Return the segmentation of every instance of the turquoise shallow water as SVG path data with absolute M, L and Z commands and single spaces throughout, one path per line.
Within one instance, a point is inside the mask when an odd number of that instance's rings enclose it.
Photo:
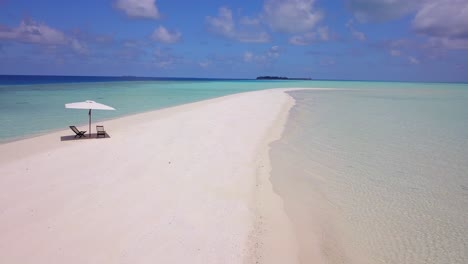
M 87 111 L 64 109 L 64 103 L 92 100 L 112 106 L 118 111 L 93 111 L 93 121 L 97 121 L 173 106 L 240 92 L 278 86 L 280 83 L 270 84 L 266 82 L 259 82 L 255 83 L 244 81 L 229 82 L 217 81 L 146 81 L 129 82 L 66 83 L 14 85 L 0 85 L 0 142 L 8 141 L 60 129 L 64 129 L 73 124 L 80 125 L 86 125 L 88 120 Z
M 270 88 L 291 87 L 387 87 L 390 83 L 360 82 L 312 81 L 267 81 L 245 80 L 193 80 L 125 81 L 110 81 L 105 77 L 57 77 L 29 76 L 10 78 L 5 77 L 0 80 L 0 143 L 61 129 L 65 129 L 74 124 L 86 126 L 88 118 L 85 111 L 64 109 L 64 103 L 92 100 L 113 106 L 118 111 L 93 111 L 93 120 L 96 121 L 128 115 L 202 100 L 240 92 Z M 411 87 L 410 83 L 393 83 L 392 85 Z M 89 80 L 99 81 L 101 82 L 89 82 Z
M 298 103 L 292 110 L 282 139 L 272 144 L 272 181 L 274 188 L 284 199 L 287 212 L 296 227 L 301 245 L 301 257 L 306 264 L 310 247 L 320 246 L 322 253 L 329 263 L 468 263 L 468 128 L 468 84 L 313 81 L 245 81 L 187 80 L 115 81 L 89 82 L 61 82 L 16 85 L 11 83 L 0 85 L 0 143 L 66 128 L 72 124 L 81 124 L 87 128 L 87 111 L 65 109 L 63 104 L 90 99 L 113 106 L 118 111 L 93 111 L 93 121 L 98 121 L 245 91 L 285 87 L 308 87 L 345 88 L 334 91 L 292 92 Z
M 358 263 L 417 264 L 468 263 L 468 86 L 439 84 L 423 85 L 415 84 L 411 87 L 391 86 L 384 88 L 349 89 L 341 91 L 300 91 L 291 93 L 298 103 L 292 110 L 282 139 L 272 144 L 272 182 L 275 189 L 284 199 L 286 211 L 294 223 L 301 246 L 301 256 L 303 263 L 307 263 L 311 246 L 320 245 L 322 254 L 328 263 Z

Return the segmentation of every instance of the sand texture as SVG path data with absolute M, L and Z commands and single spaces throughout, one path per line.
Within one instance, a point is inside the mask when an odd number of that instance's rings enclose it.
M 109 138 L 61 141 L 61 137 L 73 134 L 71 129 L 0 145 L 0 263 L 42 264 L 72 263 L 254 263 L 258 261 L 284 263 L 295 263 L 295 247 L 288 220 L 282 209 L 281 199 L 272 192 L 268 177 L 268 164 L 267 149 L 269 141 L 279 137 L 278 126 L 282 125 L 292 100 L 282 89 L 238 94 L 97 123 L 105 126 Z

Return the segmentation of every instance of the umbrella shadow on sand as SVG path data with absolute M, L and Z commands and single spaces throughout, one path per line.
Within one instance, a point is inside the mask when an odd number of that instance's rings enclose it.
M 83 102 L 78 102 L 65 104 L 65 108 L 72 109 L 79 109 L 88 111 L 89 121 L 89 131 L 88 129 L 89 134 L 82 136 L 78 133 L 81 132 L 73 126 L 69 127 L 74 131 L 76 135 L 62 136 L 61 141 L 77 140 L 84 139 L 91 139 L 102 138 L 111 138 L 104 130 L 102 126 L 98 126 L 95 128 L 101 127 L 102 130 L 97 132 L 101 132 L 103 134 L 92 134 L 91 130 L 92 128 L 91 124 L 91 120 L 92 110 L 115 110 L 115 108 L 90 100 L 87 100 Z
M 91 122 L 92 110 L 115 110 L 115 108 L 90 100 L 85 100 L 87 101 L 81 102 L 71 103 L 65 104 L 65 108 L 71 109 L 75 109 L 88 110 L 89 122 L 89 133 L 91 133 L 91 127 L 92 129 Z
M 60 137 L 61 141 L 76 141 L 81 140 L 98 139 L 106 139 L 111 138 L 106 132 L 105 136 L 99 135 L 99 137 L 97 137 L 97 133 L 93 133 L 95 134 L 91 134 L 91 138 L 90 139 L 90 135 L 86 134 L 82 137 L 77 137 L 74 135 L 70 135 L 62 136 Z

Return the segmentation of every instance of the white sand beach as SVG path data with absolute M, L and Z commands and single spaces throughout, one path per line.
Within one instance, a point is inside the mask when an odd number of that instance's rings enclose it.
M 289 220 L 283 210 L 281 199 L 272 190 L 269 178 L 268 144 L 279 137 L 288 113 L 295 101 L 282 89 L 276 89 L 238 94 L 97 123 L 105 126 L 110 138 L 60 141 L 62 136 L 73 134 L 71 129 L 0 145 L 0 263 L 40 264 L 67 263 L 243 263 L 297 263 L 297 247 Z

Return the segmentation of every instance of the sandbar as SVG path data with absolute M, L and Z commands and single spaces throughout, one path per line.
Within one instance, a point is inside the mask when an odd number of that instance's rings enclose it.
M 297 263 L 297 248 L 291 225 L 283 209 L 282 199 L 273 192 L 269 178 L 268 143 L 279 138 L 289 110 L 295 101 L 284 92 L 292 89 L 272 89 L 237 94 L 96 123 L 105 126 L 109 138 L 61 141 L 61 137 L 73 134 L 70 129 L 0 145 L 0 263 L 46 264 L 138 263 Z

